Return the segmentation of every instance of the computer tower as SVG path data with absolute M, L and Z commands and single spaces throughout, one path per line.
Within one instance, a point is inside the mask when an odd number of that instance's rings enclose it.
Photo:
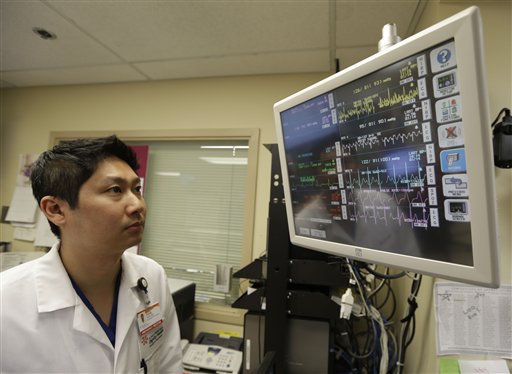
M 193 282 L 172 278 L 168 278 L 168 283 L 173 299 L 175 307 L 179 325 L 181 337 L 182 339 L 186 339 L 190 342 L 192 342 L 194 337 L 193 333 L 194 331 L 194 318 L 195 296 L 195 290 L 196 286 Z
M 284 365 L 287 374 L 296 374 L 329 373 L 329 368 L 330 328 L 328 320 L 319 320 L 290 317 L 288 321 L 288 326 L 286 339 L 287 345 L 284 358 Z M 242 366 L 244 374 L 250 374 L 257 373 L 264 357 L 265 325 L 265 315 L 248 312 L 245 316 L 244 325 L 244 354 Z

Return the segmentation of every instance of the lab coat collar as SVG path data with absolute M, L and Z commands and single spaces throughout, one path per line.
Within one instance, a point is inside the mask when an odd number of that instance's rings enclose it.
M 47 254 L 40 259 L 35 271 L 35 280 L 38 309 L 39 313 L 49 312 L 78 305 L 78 298 L 62 262 L 59 254 L 60 242 L 57 242 Z M 122 257 L 122 279 L 121 283 L 122 287 L 130 289 L 131 299 L 132 303 L 137 305 L 140 303 L 136 293 L 137 281 L 141 275 L 137 271 L 125 253 Z
M 106 346 L 112 347 L 106 335 L 95 318 L 84 303 L 80 300 L 73 287 L 68 274 L 61 260 L 59 252 L 60 246 L 60 241 L 51 248 L 48 254 L 42 257 L 35 269 L 35 283 L 37 298 L 38 313 L 53 312 L 62 309 L 74 307 L 73 329 L 85 333 Z
M 134 266 L 132 262 L 129 257 L 130 255 L 126 252 L 121 256 L 122 276 L 121 281 L 130 289 L 137 287 L 137 283 L 138 279 L 142 276 L 138 270 Z
M 78 304 L 77 296 L 72 286 L 71 282 L 62 262 L 59 254 L 60 242 L 57 242 L 46 255 L 40 258 L 35 270 L 34 276 L 37 299 L 38 312 L 42 313 L 55 311 L 57 310 L 75 306 Z
M 60 242 L 57 242 L 47 254 L 39 259 L 34 273 L 38 313 L 51 312 L 70 307 L 75 307 L 74 313 L 73 328 L 89 335 L 104 344 L 111 347 L 109 340 L 92 314 L 80 300 L 73 287 L 59 255 Z M 128 315 L 123 312 L 136 310 L 143 305 L 138 296 L 137 285 L 138 278 L 142 276 L 134 266 L 127 255 L 123 253 L 122 260 L 122 275 L 119 293 L 116 333 L 116 347 L 121 347 L 135 319 L 135 313 Z

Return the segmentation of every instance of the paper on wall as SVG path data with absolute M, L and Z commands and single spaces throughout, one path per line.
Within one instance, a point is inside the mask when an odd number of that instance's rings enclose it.
M 39 154 L 30 154 L 26 153 L 24 154 L 20 154 L 19 159 L 18 174 L 17 172 L 16 185 L 19 186 L 26 186 L 26 187 L 31 185 L 30 178 L 32 166 L 39 156 Z
M 6 221 L 25 223 L 34 223 L 38 206 L 37 202 L 33 196 L 31 187 L 27 186 L 17 186 L 15 189 L 8 212 L 7 211 Z
M 34 246 L 41 247 L 52 247 L 58 240 L 56 236 L 52 232 L 49 224 L 47 219 L 41 211 L 40 211 L 38 216 L 35 235 Z
M 508 359 L 512 359 L 512 297 L 512 285 L 508 284 L 496 289 L 477 287 L 455 282 L 436 282 L 434 289 L 434 293 L 436 324 L 437 355 L 485 354 Z
M 459 360 L 459 368 L 461 374 L 470 374 L 474 373 L 483 374 L 509 374 L 510 372 L 508 368 L 505 360 Z

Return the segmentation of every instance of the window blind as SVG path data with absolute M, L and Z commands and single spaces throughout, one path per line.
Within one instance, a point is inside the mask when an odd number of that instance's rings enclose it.
M 196 283 L 196 300 L 221 304 L 230 304 L 238 295 L 238 282 L 233 282 L 230 293 L 214 292 L 213 285 L 216 264 L 227 264 L 236 269 L 240 268 L 243 238 L 244 208 L 246 193 L 248 141 L 186 141 L 181 141 L 149 142 L 149 154 L 146 179 L 144 185 L 144 194 L 148 209 L 144 239 L 141 246 L 141 253 L 159 262 L 165 269 L 168 276 L 192 281 Z

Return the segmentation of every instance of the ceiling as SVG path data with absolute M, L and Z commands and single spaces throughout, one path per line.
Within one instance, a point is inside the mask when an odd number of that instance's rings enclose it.
M 342 69 L 376 52 L 383 24 L 395 23 L 402 39 L 412 34 L 427 0 L 167 0 L 0 0 L 1 28 L 0 53 L 0 73 L 1 87 L 18 87 L 143 81 L 242 75 L 324 72 L 334 71 L 336 57 Z M 33 28 L 41 28 L 55 34 L 55 39 L 43 39 L 34 32 Z

